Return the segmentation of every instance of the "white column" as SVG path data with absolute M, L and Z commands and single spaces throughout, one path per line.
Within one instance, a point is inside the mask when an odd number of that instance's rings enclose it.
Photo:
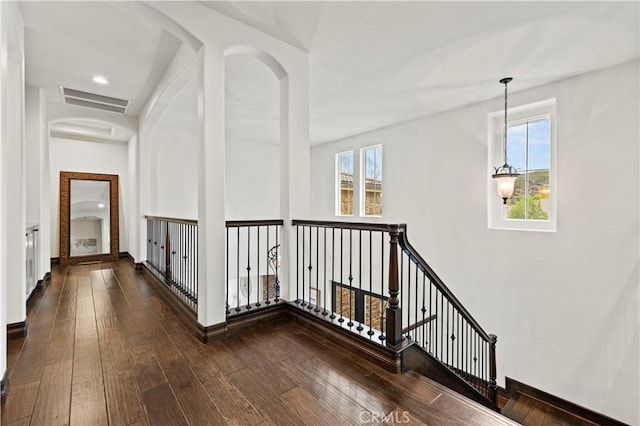
M 138 209 L 133 214 L 137 214 L 136 219 L 138 226 L 137 234 L 138 238 L 138 257 L 133 256 L 136 262 L 142 262 L 147 260 L 147 229 L 145 215 L 152 214 L 150 204 L 151 194 L 151 151 L 148 127 L 144 132 L 139 131 L 139 139 L 137 145 L 137 156 L 136 160 L 137 164 L 137 203 Z
M 141 237 L 139 227 L 140 223 L 139 204 L 139 199 L 138 162 L 138 136 L 136 135 L 129 140 L 127 157 L 128 163 L 128 180 L 129 184 L 127 190 L 129 213 L 125 219 L 129 225 L 129 243 L 128 252 L 133 258 L 137 264 L 143 260 L 140 256 L 140 249 L 139 251 Z M 142 228 L 146 231 L 146 227 Z
M 2 98 L 4 102 L 2 141 L 1 145 L 3 168 L 2 186 L 1 191 L 5 222 L 2 230 L 5 260 L 4 270 L 7 288 L 6 299 L 7 303 L 6 318 L 8 324 L 21 322 L 26 319 L 26 282 L 25 265 L 26 259 L 25 248 L 26 242 L 25 225 L 24 126 L 24 59 L 21 40 L 23 29 L 19 12 L 13 3 L 1 5 L 10 9 L 10 14 L 4 16 L 3 26 L 10 20 L 11 26 L 2 32 L 3 40 L 2 83 L 3 89 Z
M 4 146 L 4 139 L 6 120 L 4 119 L 6 112 L 7 105 L 6 84 L 6 73 L 7 39 L 6 11 L 3 3 L 0 3 L 0 154 L 4 154 L 1 147 Z M 4 378 L 3 376 L 6 371 L 6 336 L 7 314 L 7 295 L 6 258 L 6 247 L 0 238 L 0 379 Z M 3 206 L 6 202 L 4 170 L 5 169 L 3 155 L 0 159 L 0 235 L 3 235 L 6 228 L 6 218 Z
M 40 242 L 39 246 L 40 250 L 40 262 L 39 275 L 38 279 L 43 279 L 45 275 L 51 271 L 51 223 L 50 178 L 49 129 L 46 113 L 46 100 L 43 92 L 40 88 L 38 91 L 39 103 L 39 156 L 40 189 L 39 234 Z
M 308 75 L 306 66 L 297 68 L 295 73 L 280 80 L 280 97 L 281 101 L 280 152 L 281 175 L 280 179 L 281 191 L 280 197 L 281 203 L 280 211 L 285 224 L 283 231 L 282 241 L 289 244 L 282 244 L 282 251 L 283 267 L 281 273 L 281 297 L 289 301 L 295 298 L 295 282 L 290 281 L 296 278 L 295 261 L 291 254 L 295 252 L 296 242 L 294 228 L 291 227 L 291 219 L 308 219 L 310 211 L 310 155 L 309 132 L 308 85 Z
M 225 140 L 224 68 L 223 51 L 217 46 L 210 44 L 199 49 L 198 90 L 198 117 L 200 133 L 198 140 L 198 311 L 198 321 L 203 327 L 225 322 L 225 217 L 224 212 Z

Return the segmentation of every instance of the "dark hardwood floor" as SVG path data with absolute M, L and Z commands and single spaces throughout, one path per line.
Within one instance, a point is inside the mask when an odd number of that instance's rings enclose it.
M 381 423 L 385 419 L 387 424 L 464 424 L 485 425 L 514 424 L 507 419 L 421 376 L 413 374 L 392 374 L 337 347 L 320 335 L 291 322 L 261 326 L 237 336 L 205 345 L 188 333 L 140 275 L 136 274 L 130 261 L 70 267 L 53 271 L 51 284 L 35 295 L 28 313 L 28 337 L 8 342 L 9 393 L 1 415 L 2 425 L 143 425 L 213 425 L 222 424 L 245 425 L 336 425 Z

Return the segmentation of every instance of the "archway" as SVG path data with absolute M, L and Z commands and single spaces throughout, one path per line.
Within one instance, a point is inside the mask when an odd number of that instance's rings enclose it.
M 251 219 L 272 219 L 280 217 L 280 123 L 281 118 L 280 79 L 286 74 L 280 65 L 269 55 L 247 47 L 237 47 L 227 51 L 225 57 L 225 215 L 228 220 Z

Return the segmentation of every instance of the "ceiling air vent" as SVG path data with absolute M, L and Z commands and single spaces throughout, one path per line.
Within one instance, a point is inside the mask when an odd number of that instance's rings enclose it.
M 64 103 L 74 105 L 114 112 L 123 114 L 126 111 L 129 101 L 82 91 L 63 87 L 60 87 L 62 96 Z

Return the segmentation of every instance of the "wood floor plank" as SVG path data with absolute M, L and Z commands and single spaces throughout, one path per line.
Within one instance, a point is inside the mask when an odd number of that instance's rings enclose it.
M 75 320 L 57 320 L 54 325 L 49 346 L 47 350 L 47 356 L 45 361 L 45 365 L 49 365 L 73 359 L 74 344 L 75 336 Z
M 93 301 L 90 293 L 90 297 L 77 298 L 76 313 L 76 327 L 75 331 L 76 337 L 82 337 L 94 335 L 97 335 L 96 318 Z
M 228 423 L 242 425 L 251 425 L 258 424 L 264 420 L 263 418 L 245 396 L 242 391 L 235 386 L 231 384 L 226 376 L 219 374 L 212 374 L 200 379 L 203 386 L 216 406 Z
M 133 371 L 140 391 L 143 393 L 148 390 L 167 383 L 167 379 L 162 368 L 159 363 L 155 355 L 155 352 L 145 336 L 134 336 L 128 340 L 125 345 L 130 362 L 132 371 Z
M 280 374 L 289 375 L 316 399 L 329 406 L 336 416 L 341 419 L 342 423 L 352 423 L 355 414 L 371 411 L 380 412 L 388 412 L 394 407 L 376 398 L 367 391 L 353 384 L 347 379 L 335 373 L 319 372 L 306 370 L 298 365 L 284 361 L 276 366 Z
M 195 382 L 189 386 L 174 390 L 176 398 L 189 425 L 219 425 L 227 423 L 225 419 L 209 397 L 207 393 L 199 383 Z
M 34 382 L 39 381 L 41 376 L 47 354 L 47 347 L 49 344 L 49 340 L 32 336 L 28 336 L 13 369 L 11 377 L 11 386 L 17 386 Z
M 289 407 L 284 405 L 279 399 L 280 393 L 274 394 L 274 386 L 270 386 L 263 381 L 257 379 L 253 371 L 248 368 L 236 371 L 228 376 L 230 383 L 242 392 L 247 399 L 268 424 L 298 425 L 303 423 L 302 418 Z
M 99 343 L 97 334 L 85 337 L 77 338 L 75 344 L 72 383 L 82 382 L 102 376 L 102 368 Z
M 229 374 L 235 371 L 245 368 L 247 366 L 224 342 L 220 342 L 214 345 L 207 345 L 203 347 L 201 353 L 204 359 L 216 359 L 215 368 L 222 374 Z
M 117 318 L 115 317 L 108 317 L 97 320 L 98 333 L 102 367 L 104 371 L 114 372 L 130 370 L 130 365 L 129 360 L 120 331 Z
M 69 422 L 69 416 L 71 393 L 72 367 L 72 359 L 45 366 L 42 374 L 42 378 L 35 403 L 31 421 L 32 425 L 47 425 L 51 426 L 60 425 L 67 425 Z
M 138 323 L 134 314 L 130 311 L 125 298 L 123 297 L 123 301 L 114 304 L 114 307 L 120 328 L 120 332 L 125 339 L 129 337 L 138 335 L 143 334 L 143 330 Z
M 163 329 L 162 329 L 153 334 L 147 334 L 150 338 L 152 346 L 155 352 L 158 361 L 164 370 L 168 370 L 178 364 L 186 363 L 186 361 L 172 340 Z
M 104 387 L 102 377 L 99 376 L 88 380 L 80 382 L 74 382 L 72 388 L 70 415 L 70 425 L 76 425 L 80 426 L 93 425 L 95 426 L 108 424 L 108 417 L 106 408 Z
M 129 370 L 125 370 L 111 373 L 111 372 L 104 374 L 104 383 L 106 398 L 109 424 L 126 425 L 145 420 L 144 410 L 136 384 L 133 372 Z
M 25 337 L 22 338 L 14 339 L 7 341 L 7 351 L 6 366 L 7 370 L 14 368 L 25 341 Z
M 173 425 L 171 426 L 188 425 L 187 421 L 172 391 L 168 384 L 164 384 L 142 393 L 142 400 L 144 404 L 150 425 Z
M 108 295 L 106 291 L 102 291 L 98 289 L 94 289 L 94 294 L 93 298 L 95 315 L 97 320 L 103 319 L 108 317 L 117 316 L 115 311 Z
M 332 408 L 323 401 L 315 398 L 300 386 L 298 386 L 288 391 L 280 396 L 280 400 L 284 401 L 284 405 L 288 407 L 300 416 L 304 424 L 311 426 L 320 425 L 331 425 L 342 424 L 346 425 L 359 424 L 359 413 L 352 413 L 353 417 L 341 419 L 334 415 Z
M 39 381 L 17 386 L 12 383 L 10 385 L 10 390 L 7 394 L 5 403 L 2 407 L 1 414 L 2 424 L 10 423 L 26 417 L 30 417 L 31 416 L 37 395 L 40 382 Z
M 30 417 L 26 417 L 21 419 L 10 423 L 2 423 L 5 424 L 7 426 L 29 426 L 30 424 L 31 419 Z
M 79 299 L 93 296 L 92 295 L 92 285 L 90 277 L 82 277 L 77 280 L 77 293 L 76 297 Z

